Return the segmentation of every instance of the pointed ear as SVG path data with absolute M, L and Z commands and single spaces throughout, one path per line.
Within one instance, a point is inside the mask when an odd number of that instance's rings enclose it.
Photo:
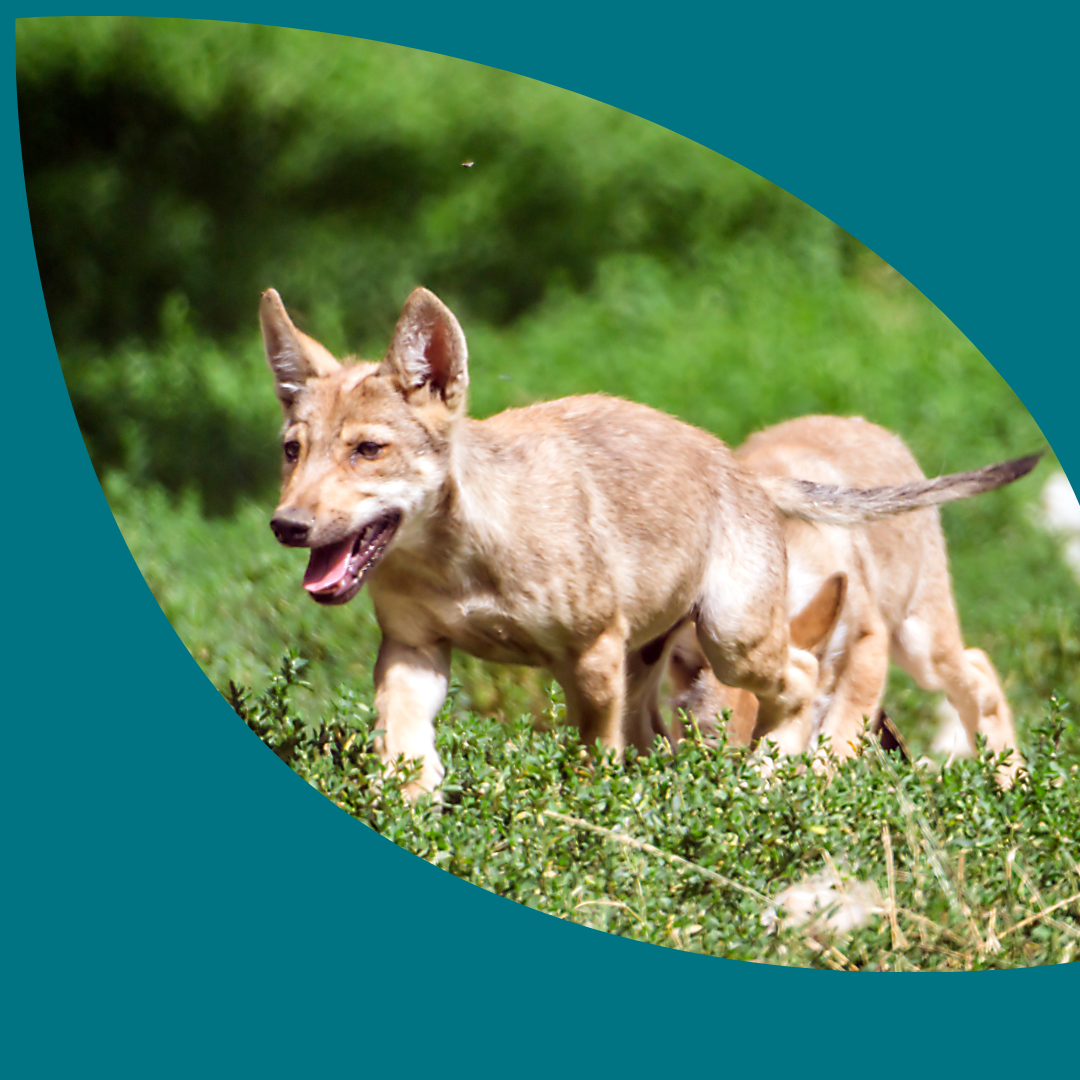
M 303 386 L 310 378 L 328 375 L 339 369 L 339 363 L 326 348 L 297 329 L 290 319 L 276 290 L 270 289 L 263 294 L 260 305 L 260 320 L 267 359 L 275 380 L 277 395 L 284 409 L 289 409 Z
M 838 620 L 846 594 L 847 578 L 846 573 L 838 572 L 829 578 L 805 608 L 794 617 L 791 624 L 791 641 L 799 648 L 812 651 L 824 643 L 831 634 Z
M 438 393 L 450 408 L 456 410 L 464 407 L 468 385 L 467 348 L 465 337 L 455 317 L 441 301 L 426 289 L 418 288 L 411 293 L 404 306 L 382 367 L 383 373 L 392 373 L 406 393 L 427 386 Z

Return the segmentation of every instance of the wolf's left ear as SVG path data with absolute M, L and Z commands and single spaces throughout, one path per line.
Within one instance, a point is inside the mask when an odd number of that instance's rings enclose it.
M 284 409 L 289 409 L 305 383 L 311 378 L 330 375 L 340 367 L 339 363 L 325 347 L 297 329 L 291 320 L 276 290 L 270 289 L 263 294 L 260 305 L 260 319 L 267 360 L 275 379 L 276 391 Z
M 392 373 L 407 393 L 427 385 L 437 392 L 451 409 L 464 408 L 468 384 L 467 349 L 465 337 L 454 315 L 435 295 L 423 288 L 417 288 L 411 293 L 404 306 L 382 367 L 383 373 Z

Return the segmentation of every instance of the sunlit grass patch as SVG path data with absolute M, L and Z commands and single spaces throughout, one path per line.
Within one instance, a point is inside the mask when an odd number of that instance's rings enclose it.
M 442 869 L 500 895 L 557 917 L 638 940 L 708 955 L 854 970 L 967 970 L 1065 962 L 1076 957 L 1080 928 L 1080 768 L 1059 750 L 1068 724 L 1056 704 L 1033 730 L 1026 748 L 1027 769 L 1009 793 L 998 789 L 991 755 L 954 763 L 938 775 L 893 759 L 868 740 L 863 754 L 826 780 L 798 761 L 780 761 L 768 780 L 747 752 L 687 739 L 678 752 L 591 758 L 572 730 L 558 724 L 540 732 L 528 719 L 501 724 L 463 711 L 451 699 L 440 718 L 438 748 L 448 769 L 440 800 L 403 801 L 400 787 L 416 773 L 406 761 L 387 779 L 371 745 L 375 722 L 370 702 L 347 692 L 316 720 L 303 721 L 289 698 L 301 677 L 302 661 L 286 657 L 263 695 L 230 688 L 234 708 L 271 749 L 326 797 L 379 833 Z M 842 892 L 860 889 L 877 899 L 874 914 L 845 933 L 829 932 L 826 909 L 807 924 L 785 918 L 775 899 L 788 887 L 819 880 L 829 874 Z

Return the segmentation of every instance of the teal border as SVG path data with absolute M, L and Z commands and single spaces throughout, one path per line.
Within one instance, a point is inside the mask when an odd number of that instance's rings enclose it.
M 992 1065 L 998 1070 L 1064 1067 L 1080 977 L 1076 967 L 876 980 L 699 958 L 616 939 L 538 915 L 451 878 L 367 831 L 302 783 L 240 725 L 174 636 L 129 556 L 90 468 L 64 387 L 36 274 L 12 94 L 4 111 L 4 291 L 10 330 L 5 354 L 7 491 L 5 870 L 6 1055 L 21 1075 L 270 1075 L 393 1070 L 511 1074 L 865 1070 L 884 1076 Z M 1023 399 L 1078 487 L 1076 296 L 1074 9 L 1033 3 L 1011 12 L 974 4 L 667 4 L 662 10 L 595 4 L 291 5 L 271 1 L 132 6 L 132 12 L 272 23 L 374 38 L 492 64 L 593 96 L 677 130 L 765 175 L 844 226 L 914 282 L 967 334 Z M 11 17 L 86 10 L 23 0 Z

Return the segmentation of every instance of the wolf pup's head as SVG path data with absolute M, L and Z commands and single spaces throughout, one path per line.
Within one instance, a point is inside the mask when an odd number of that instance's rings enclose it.
M 282 497 L 270 524 L 281 544 L 312 549 L 303 585 L 320 604 L 343 604 L 352 598 L 390 547 L 422 532 L 424 519 L 435 510 L 447 476 L 450 437 L 455 421 L 465 412 L 468 380 L 466 339 L 454 315 L 431 293 L 419 287 L 408 298 L 382 363 L 339 363 L 323 346 L 294 327 L 275 289 L 262 296 L 260 315 L 266 353 L 284 413 Z

